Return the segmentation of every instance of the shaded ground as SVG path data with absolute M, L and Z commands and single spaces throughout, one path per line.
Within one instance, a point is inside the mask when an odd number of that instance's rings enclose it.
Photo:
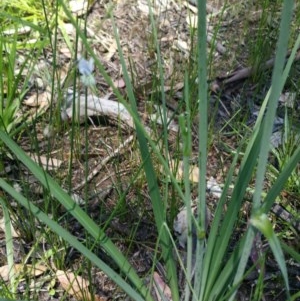
M 36 132 L 30 127 L 31 134 L 38 137 L 37 141 L 26 135 L 20 139 L 20 145 L 29 152 L 35 152 L 38 148 L 41 155 L 48 155 L 52 158 L 62 160 L 61 165 L 51 172 L 60 182 L 62 187 L 75 193 L 79 200 L 88 200 L 83 206 L 98 224 L 107 227 L 107 234 L 113 239 L 120 249 L 128 255 L 130 261 L 141 275 L 147 274 L 152 266 L 152 256 L 156 241 L 156 232 L 154 224 L 151 204 L 143 174 L 140 170 L 140 157 L 134 139 L 115 155 L 111 157 L 112 152 L 132 135 L 132 131 L 121 129 L 106 118 L 96 116 L 84 126 L 63 123 L 48 137 L 44 131 L 47 126 L 43 118 L 36 125 Z M 150 24 L 147 1 L 124 0 L 115 2 L 113 10 L 122 48 L 133 83 L 140 113 L 146 124 L 152 124 L 148 116 L 153 109 L 153 104 L 161 105 L 161 96 L 157 90 L 159 79 L 154 31 Z M 211 111 L 210 120 L 212 129 L 218 129 L 217 134 L 211 135 L 211 144 L 208 161 L 208 177 L 212 176 L 221 184 L 231 161 L 231 150 L 235 150 L 242 137 L 233 134 L 239 124 L 252 125 L 255 120 L 252 114 L 261 103 L 267 89 L 270 76 L 266 70 L 263 86 L 258 85 L 254 77 L 248 81 L 238 81 L 218 91 L 211 91 L 210 100 Z M 168 109 L 177 115 L 182 110 L 181 105 L 184 70 L 190 70 L 192 83 L 196 78 L 192 61 L 196 56 L 191 47 L 191 30 L 188 22 L 196 16 L 194 7 L 191 3 L 157 2 L 153 7 L 153 13 L 157 21 L 156 28 L 164 70 L 165 87 Z M 213 62 L 209 75 L 209 81 L 230 73 L 237 68 L 251 66 L 249 56 L 251 52 L 247 39 L 252 25 L 254 32 L 261 13 L 259 9 L 238 1 L 223 13 L 214 1 L 209 1 L 211 17 L 208 30 L 212 35 L 217 32 L 215 40 L 219 48 L 219 52 L 208 43 L 209 59 Z M 125 96 L 124 80 L 116 46 L 111 19 L 109 17 L 110 8 L 108 3 L 96 1 L 87 18 L 87 36 L 95 53 L 100 59 L 106 71 Z M 62 225 L 84 241 L 86 235 L 76 221 L 48 196 L 43 195 L 39 187 L 23 168 L 8 162 L 10 178 L 23 184 L 27 195 L 38 201 L 46 198 L 50 200 L 49 212 L 56 208 L 57 215 L 61 217 Z M 115 286 L 102 272 L 92 269 L 97 295 L 114 300 L 125 300 L 125 296 Z M 281 289 L 282 285 L 276 265 L 268 258 L 270 262 L 268 275 L 273 275 L 277 281 L 267 281 L 265 300 L 285 300 L 285 296 Z M 60 250 L 66 269 L 76 270 L 79 265 L 85 267 L 82 272 L 85 276 L 88 264 L 73 249 Z M 33 245 L 33 237 L 18 237 L 20 249 L 16 256 L 20 261 Z M 248 300 L 256 277 L 246 280 L 239 294 L 239 300 Z M 111 91 L 97 70 L 95 76 L 99 95 L 103 97 Z M 178 158 L 178 138 L 176 132 L 170 132 L 169 141 L 172 158 Z M 46 288 L 42 295 L 43 300 L 61 299 L 63 291 L 57 287 L 53 297 Z M 65 72 L 69 72 L 72 65 L 67 51 L 59 55 Z M 35 227 L 35 223 L 29 219 L 27 226 L 23 219 L 18 219 L 14 227 L 23 229 L 27 233 L 25 228 Z M 180 201 L 172 190 L 169 200 L 181 206 Z M 86 177 L 95 171 L 97 171 L 87 185 L 81 185 Z M 195 129 L 193 158 L 197 158 L 197 142 Z M 209 205 L 212 210 L 217 200 L 208 194 Z M 0 263 L 5 263 L 4 245 L 1 245 Z M 291 233 L 292 245 L 299 250 L 299 243 L 294 241 L 295 233 Z M 295 271 L 292 282 L 297 290 L 299 283 L 295 279 L 299 274 Z M 100 249 L 95 251 L 102 259 L 110 261 Z M 274 54 L 270 51 L 259 58 L 263 61 Z M 40 240 L 41 249 L 51 247 Z M 178 212 L 171 213 L 170 224 Z M 100 164 L 110 156 L 111 158 L 104 164 Z M 61 42 L 60 49 L 65 49 L 65 45 Z M 156 126 L 155 133 L 159 133 L 160 128 Z M 299 194 L 291 198 L 299 200 Z M 36 145 L 34 150 L 27 146 Z M 227 120 L 232 120 L 233 128 Z M 249 20 L 245 21 L 245 14 Z

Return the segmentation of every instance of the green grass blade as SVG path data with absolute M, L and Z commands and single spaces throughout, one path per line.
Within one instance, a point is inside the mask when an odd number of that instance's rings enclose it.
M 214 250 L 216 249 L 216 245 L 218 241 L 220 225 L 223 213 L 224 204 L 225 204 L 228 193 L 229 187 L 231 183 L 236 164 L 239 157 L 239 151 L 238 149 L 227 175 L 222 194 L 215 212 L 215 215 L 211 227 L 208 239 L 207 244 L 204 260 L 202 265 L 202 277 L 203 277 L 202 281 L 197 277 L 201 277 L 201 275 L 195 275 L 195 281 L 202 283 L 203 287 L 207 287 L 207 282 L 211 282 L 211 279 L 216 279 L 220 272 L 220 265 L 216 264 L 215 263 L 214 270 L 212 270 L 213 260 L 213 256 L 215 256 Z M 225 256 L 225 250 L 220 249 L 218 253 L 222 253 L 222 256 Z M 202 289 L 202 294 L 204 294 L 206 290 Z
M 281 246 L 284 251 L 292 257 L 299 263 L 300 263 L 300 253 L 295 250 L 286 244 L 287 243 L 281 242 Z
M 25 20 L 19 17 L 13 15 L 2 10 L 1 12 L 0 10 L 0 17 L 1 19 L 10 20 L 15 23 L 18 24 L 20 24 L 24 26 L 28 26 L 32 28 L 34 30 L 39 32 L 42 36 L 46 36 L 47 34 L 46 30 L 42 27 L 31 22 Z
M 191 119 L 190 104 L 188 86 L 188 81 L 187 74 L 185 74 L 185 87 L 184 91 L 185 97 L 186 109 L 185 114 L 181 114 L 179 117 L 179 122 L 180 130 L 182 138 L 183 150 L 183 161 L 184 175 L 183 179 L 184 183 L 185 195 L 184 203 L 186 208 L 187 216 L 187 227 L 188 231 L 187 240 L 187 245 L 186 268 L 186 283 L 184 292 L 185 300 L 188 301 L 190 298 L 191 289 L 190 288 L 192 280 L 192 258 L 193 244 L 192 230 L 192 226 L 194 226 L 193 215 L 191 205 L 191 191 L 189 175 L 190 175 L 190 162 L 189 162 L 192 150 L 191 135 L 191 128 L 190 117 Z
M 234 226 L 236 222 L 237 218 L 243 199 L 245 192 L 253 173 L 253 169 L 256 164 L 257 160 L 258 149 L 259 139 L 251 150 L 243 168 L 242 167 L 240 171 L 232 193 L 231 199 L 225 216 L 221 226 L 220 226 L 218 235 L 215 240 L 212 255 L 205 255 L 211 258 L 211 263 L 207 272 L 208 274 L 205 287 L 205 295 L 204 299 L 208 298 L 208 297 L 212 291 L 212 287 L 213 287 L 216 280 L 219 275 L 221 266 L 227 251 L 229 242 L 233 232 Z
M 245 244 L 245 238 L 246 237 L 242 238 L 238 245 L 230 256 L 228 260 L 226 260 L 226 263 L 222 269 L 219 273 L 215 282 L 214 281 L 214 285 L 211 290 L 211 293 L 208 300 L 228 300 L 228 297 L 224 297 L 226 298 L 224 299 L 221 298 L 223 297 L 225 292 L 228 291 L 228 287 L 230 286 L 232 277 L 235 273 L 239 262 L 239 258 L 241 258 L 244 242 Z M 237 284 L 236 287 L 231 287 L 231 288 L 227 295 L 232 295 L 233 290 L 237 288 Z
M 285 165 L 283 169 L 277 178 L 275 182 L 265 198 L 262 207 L 262 211 L 266 213 L 269 212 L 276 199 L 283 188 L 286 182 L 293 171 L 297 165 L 300 161 L 300 145 L 295 151 L 291 158 L 290 159 Z
M 284 256 L 281 248 L 279 240 L 273 229 L 272 225 L 268 217 L 265 213 L 263 213 L 252 217 L 250 221 L 252 225 L 262 232 L 267 239 L 271 248 L 282 273 L 285 283 L 287 295 L 288 298 L 290 298 L 289 286 L 287 268 L 286 268 Z
M 277 50 L 273 72 L 272 79 L 272 84 L 269 102 L 268 103 L 268 108 L 263 125 L 262 141 L 269 141 L 272 132 L 276 111 L 278 100 L 283 86 L 282 79 L 282 75 L 284 68 L 285 59 L 287 51 L 288 42 L 289 34 L 289 28 L 291 21 L 293 10 L 293 1 L 286 0 L 283 7 L 282 16 L 280 27 L 280 31 Z M 259 158 L 256 180 L 256 186 L 254 195 L 253 200 L 253 211 L 257 210 L 260 206 L 261 202 L 261 195 L 263 187 L 265 170 L 268 158 L 268 154 L 270 149 L 270 143 L 262 143 Z
M 7 260 L 9 272 L 9 278 L 11 289 L 12 294 L 16 293 L 15 283 L 15 279 L 14 258 L 14 252 L 13 239 L 11 225 L 11 220 L 9 212 L 4 200 L 0 197 L 0 203 L 2 207 L 4 223 L 5 223 L 5 236 L 6 248 Z
M 198 96 L 199 108 L 198 106 L 199 122 L 198 134 L 199 142 L 199 157 L 198 166 L 201 171 L 200 176 L 198 188 L 199 202 L 198 209 L 199 221 L 199 225 L 203 231 L 205 231 L 206 213 L 206 179 L 207 149 L 208 117 L 208 100 L 207 95 L 208 91 L 207 80 L 207 72 L 206 68 L 207 64 L 206 35 L 206 1 L 198 1 L 198 55 L 199 59 L 198 64 Z
M 207 146 L 208 140 L 207 136 L 208 130 L 208 119 L 207 115 L 208 111 L 208 102 L 207 95 L 208 91 L 207 78 L 207 58 L 206 29 L 207 31 L 206 22 L 206 1 L 197 0 L 198 8 L 198 15 L 197 36 L 198 40 L 197 45 L 197 59 L 198 93 L 198 118 L 199 122 L 198 127 L 198 138 L 199 142 L 198 147 L 199 151 L 198 164 L 199 170 L 201 170 L 198 186 L 198 209 L 199 239 L 197 243 L 196 253 L 195 282 L 194 281 L 195 289 L 195 295 L 193 299 L 194 300 L 200 296 L 200 291 L 204 289 L 203 283 L 200 281 L 204 278 L 202 277 L 203 265 L 203 259 L 205 252 L 205 235 L 206 213 L 206 182 Z

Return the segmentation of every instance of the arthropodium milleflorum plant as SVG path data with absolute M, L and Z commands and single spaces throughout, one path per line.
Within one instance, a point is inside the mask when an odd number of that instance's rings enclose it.
M 222 207 L 227 193 L 227 182 L 226 184 L 221 199 L 219 203 L 208 239 L 206 249 L 204 249 L 198 246 L 198 259 L 201 265 L 198 265 L 195 275 L 195 281 L 200 283 L 199 288 L 196 292 L 195 300 L 210 300 L 214 299 L 219 300 L 233 300 L 237 288 L 243 277 L 253 241 L 257 229 L 263 233 L 266 237 L 281 269 L 286 286 L 287 295 L 289 298 L 289 292 L 288 279 L 282 251 L 279 242 L 270 225 L 265 213 L 267 213 L 266 206 L 270 209 L 271 204 L 275 201 L 279 191 L 276 194 L 273 188 L 268 192 L 264 203 L 261 203 L 261 195 L 267 157 L 270 147 L 269 143 L 263 143 L 263 141 L 269 141 L 273 124 L 278 99 L 286 78 L 283 70 L 286 51 L 290 20 L 292 11 L 291 7 L 292 5 L 289 1 L 285 1 L 283 8 L 279 40 L 278 43 L 276 61 L 273 73 L 272 86 L 261 109 L 260 116 L 255 127 L 252 138 L 249 142 L 240 167 L 240 172 L 234 184 L 234 188 L 228 205 L 228 209 L 221 222 Z M 253 209 L 248 230 L 227 261 L 224 265 L 224 260 L 227 255 L 228 244 L 232 235 L 239 210 L 242 204 L 244 194 L 254 171 L 257 164 L 256 188 L 253 203 Z M 288 165 L 295 167 L 300 156 L 300 147 L 295 152 L 293 158 Z M 290 175 L 290 170 L 286 169 L 281 174 L 280 188 Z M 266 106 L 268 106 L 266 116 L 262 119 Z M 205 190 L 205 186 L 200 184 L 199 189 Z M 204 109 L 200 106 L 198 111 L 203 113 Z M 285 72 L 288 72 L 290 66 L 287 66 Z M 290 61 L 294 60 L 292 55 Z M 295 50 L 299 45 L 295 45 Z M 230 180 L 230 174 L 227 180 Z M 201 57 L 205 57 L 203 53 Z
M 240 169 L 225 214 L 223 210 L 229 190 L 236 161 L 239 157 L 239 150 L 226 179 L 222 196 L 215 212 L 211 227 L 210 233 L 205 232 L 206 192 L 207 128 L 207 116 L 206 41 L 205 1 L 198 1 L 198 51 L 199 127 L 199 164 L 201 171 L 199 186 L 198 220 L 195 222 L 190 209 L 190 192 L 188 174 L 188 165 L 190 153 L 190 140 L 191 130 L 189 122 L 189 87 L 186 79 L 185 97 L 187 114 L 180 117 L 183 140 L 183 154 L 185 170 L 185 194 L 171 172 L 168 164 L 143 126 L 137 114 L 136 103 L 130 79 L 125 64 L 116 27 L 115 32 L 127 90 L 130 106 L 125 101 L 119 92 L 113 86 L 112 81 L 107 74 L 63 2 L 59 1 L 66 14 L 77 30 L 89 55 L 95 60 L 95 64 L 120 101 L 124 104 L 133 117 L 151 199 L 159 238 L 159 243 L 166 266 L 166 279 L 172 291 L 172 300 L 176 301 L 180 300 L 180 291 L 177 281 L 175 261 L 172 250 L 174 244 L 170 235 L 171 231 L 167 224 L 167 209 L 161 197 L 151 157 L 151 150 L 160 161 L 187 208 L 190 234 L 193 223 L 197 230 L 197 245 L 194 281 L 191 276 L 193 252 L 192 236 L 188 234 L 186 270 L 187 280 L 182 298 L 189 300 L 191 295 L 193 300 L 233 300 L 244 275 L 247 262 L 255 234 L 260 231 L 265 235 L 280 267 L 286 285 L 287 297 L 289 297 L 288 281 L 283 254 L 279 242 L 267 218 L 267 214 L 287 179 L 300 158 L 300 146 L 296 149 L 293 155 L 282 171 L 273 187 L 267 192 L 263 204 L 261 200 L 263 179 L 269 148 L 268 141 L 270 137 L 279 94 L 282 89 L 295 53 L 299 46 L 297 41 L 287 66 L 283 72 L 292 6 L 291 1 L 285 0 L 283 6 L 281 26 L 271 88 L 262 106 L 252 137 L 248 143 L 240 165 Z M 57 183 L 29 158 L 2 130 L 0 138 L 14 154 L 35 176 L 41 183 L 76 219 L 118 265 L 122 275 L 118 274 L 79 241 L 18 192 L 2 179 L 0 179 L 0 187 L 51 229 L 58 234 L 110 277 L 134 300 L 153 300 L 147 288 L 123 255 L 106 235 Z M 249 226 L 244 236 L 237 244 L 231 253 L 228 252 L 229 241 L 235 230 L 236 219 L 242 205 L 244 194 L 256 168 L 257 172 L 256 180 L 257 184 Z M 151 14 L 152 23 L 154 23 L 153 15 Z M 158 58 L 159 49 L 157 45 Z

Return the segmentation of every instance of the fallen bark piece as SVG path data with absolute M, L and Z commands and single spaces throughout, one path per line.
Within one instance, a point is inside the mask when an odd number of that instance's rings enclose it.
M 41 155 L 41 156 L 36 155 L 38 154 L 33 154 L 27 153 L 31 158 L 32 160 L 43 167 L 48 169 L 49 170 L 54 170 L 59 168 L 63 162 L 63 161 L 56 158 L 53 158 Z
M 13 266 L 14 270 L 14 274 L 20 276 L 25 275 L 35 277 L 39 276 L 47 271 L 49 269 L 45 266 L 41 265 L 21 264 L 14 264 Z M 5 266 L 0 267 L 0 278 L 4 281 L 8 281 L 9 279 L 9 272 L 10 274 L 9 266 L 7 265 L 3 265 Z
M 69 295 L 73 296 L 78 300 L 85 300 L 92 301 L 90 300 L 102 301 L 106 301 L 107 299 L 106 297 L 102 297 L 98 295 L 94 295 L 92 296 L 88 289 L 89 285 L 89 281 L 80 276 L 76 275 L 72 272 L 66 272 L 61 270 L 57 270 L 56 272 L 56 276 L 62 287 Z
M 87 96 L 83 95 L 79 95 L 75 100 L 75 116 L 73 116 L 73 94 L 66 100 L 66 108 L 62 108 L 62 120 L 73 119 L 81 121 L 88 117 L 97 115 L 106 116 L 111 122 L 119 125 L 123 128 L 134 128 L 134 124 L 133 119 L 128 111 L 123 104 L 110 100 L 106 98 L 100 98 L 93 95 L 89 95 Z
M 165 300 L 172 301 L 172 295 L 171 291 L 169 287 L 163 280 L 157 272 L 154 272 L 153 277 L 155 286 L 154 284 L 157 300 L 162 301 L 160 300 Z
M 76 297 L 76 299 L 80 300 L 84 298 L 91 299 L 91 298 L 90 294 L 88 290 L 89 282 L 81 277 L 71 272 L 65 272 L 61 270 L 56 271 L 56 276 L 62 287 L 68 294 Z
M 184 180 L 184 166 L 183 161 L 170 160 L 170 169 L 174 175 L 177 181 L 182 181 Z M 199 179 L 200 172 L 198 167 L 194 165 L 190 165 L 189 168 L 189 180 L 193 183 L 198 183 Z M 161 168 L 161 172 L 164 172 L 164 168 Z

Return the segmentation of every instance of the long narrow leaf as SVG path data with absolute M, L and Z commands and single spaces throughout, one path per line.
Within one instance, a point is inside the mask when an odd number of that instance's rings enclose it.
M 28 210 L 32 212 L 34 216 L 35 216 L 46 225 L 50 227 L 52 230 L 80 252 L 88 259 L 102 270 L 117 284 L 130 296 L 135 300 L 143 301 L 145 299 L 138 292 L 125 282 L 120 275 L 113 270 L 98 257 L 81 243 L 80 243 L 76 237 L 72 235 L 58 224 L 52 220 L 43 212 L 15 190 L 14 188 L 7 184 L 4 180 L 0 178 L 0 187 L 6 191 L 9 194 L 18 202 Z
M 198 223 L 200 228 L 199 237 L 200 238 L 197 243 L 196 254 L 195 283 L 194 281 L 196 296 L 192 299 L 195 300 L 200 296 L 200 291 L 204 289 L 203 282 L 202 284 L 203 259 L 205 252 L 205 240 L 206 208 L 206 179 L 207 149 L 208 117 L 207 118 L 208 110 L 208 102 L 207 95 L 208 91 L 207 78 L 207 57 L 206 34 L 207 27 L 206 26 L 206 0 L 197 0 L 198 8 L 198 26 L 197 34 L 198 40 L 197 44 L 198 52 L 197 54 L 198 58 L 197 72 L 198 80 L 198 118 L 199 122 L 198 127 L 198 141 L 199 139 L 198 148 L 199 153 L 198 162 L 198 166 L 201 171 L 198 186 Z
M 6 248 L 7 260 L 9 271 L 9 278 L 11 286 L 11 290 L 14 295 L 16 291 L 14 280 L 15 281 L 14 259 L 14 249 L 12 232 L 11 225 L 11 220 L 8 209 L 5 204 L 5 202 L 0 196 L 0 202 L 2 206 L 3 215 L 5 226 L 5 234 Z
M 263 125 L 262 141 L 269 141 L 272 132 L 276 111 L 278 101 L 281 91 L 282 87 L 282 75 L 284 68 L 285 59 L 287 51 L 288 40 L 289 36 L 289 28 L 293 11 L 293 1 L 287 0 L 284 3 L 281 22 L 280 29 L 280 33 L 278 42 L 277 53 L 276 55 L 272 78 L 272 85 L 269 102 L 268 103 L 268 108 Z M 261 201 L 261 195 L 268 156 L 270 148 L 270 143 L 262 143 L 260 151 L 258 168 L 257 172 L 256 181 L 256 186 L 254 195 L 253 200 L 253 209 L 254 211 L 260 207 Z
M 264 213 L 258 215 L 251 218 L 251 224 L 255 227 L 262 232 L 267 239 L 271 248 L 282 273 L 285 283 L 287 295 L 288 298 L 290 298 L 289 286 L 287 270 L 283 253 L 281 248 L 280 243 L 274 231 L 271 223 L 268 218 L 268 216 Z
M 262 128 L 262 141 L 270 141 L 278 100 L 284 84 L 283 78 L 282 76 L 286 53 L 289 34 L 289 29 L 293 8 L 293 1 L 286 0 L 284 2 L 277 51 L 272 78 L 272 84 L 268 101 L 268 107 Z M 270 143 L 262 143 L 260 147 L 259 157 L 259 161 L 256 178 L 256 186 L 253 198 L 253 205 L 252 216 L 256 216 L 261 207 L 261 195 L 269 150 L 270 148 Z M 246 262 L 250 254 L 249 244 L 252 244 L 253 239 L 253 235 L 249 235 L 245 245 L 242 257 L 234 280 L 234 284 L 239 283 L 245 270 Z M 284 274 L 286 269 L 284 261 L 279 264 L 284 267 L 282 271 Z M 278 259 L 282 253 L 280 251 L 275 255 Z M 287 282 L 286 273 L 284 275 L 286 284 Z M 230 300 L 232 301 L 235 295 L 233 295 Z M 274 240 L 272 242 L 274 246 Z

